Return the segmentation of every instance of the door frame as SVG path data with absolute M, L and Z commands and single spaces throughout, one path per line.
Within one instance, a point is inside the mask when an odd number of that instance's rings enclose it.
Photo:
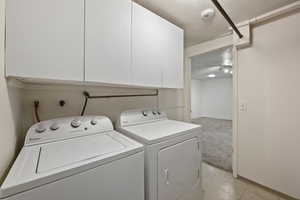
M 189 47 L 185 48 L 185 57 L 184 62 L 185 66 L 184 69 L 184 91 L 185 105 L 184 120 L 190 122 L 191 120 L 191 58 L 194 56 L 206 53 L 227 47 L 232 47 L 233 60 L 233 64 L 232 69 L 233 69 L 232 82 L 233 91 L 232 102 L 232 114 L 233 112 L 232 121 L 232 138 L 233 154 L 232 161 L 233 171 L 233 175 L 236 179 L 238 176 L 238 68 L 237 49 L 233 42 L 233 37 L 231 33 L 222 37 L 213 40 Z

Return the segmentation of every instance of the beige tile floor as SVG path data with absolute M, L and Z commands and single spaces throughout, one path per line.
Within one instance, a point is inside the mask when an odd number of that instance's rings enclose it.
M 291 198 L 285 197 L 267 189 L 248 181 L 244 179 L 237 179 L 233 178 L 231 173 L 212 166 L 205 163 L 203 163 L 202 168 L 202 177 L 203 181 L 202 184 L 204 192 L 203 193 L 203 200 L 292 200 Z

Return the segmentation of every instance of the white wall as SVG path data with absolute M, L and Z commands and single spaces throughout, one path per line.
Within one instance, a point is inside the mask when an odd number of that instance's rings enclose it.
M 200 80 L 193 79 L 191 83 L 191 106 L 192 110 L 191 114 L 192 119 L 199 117 L 206 117 L 231 120 L 232 118 L 232 78 L 218 78 L 214 79 L 210 79 Z
M 155 93 L 155 90 L 145 89 L 138 89 L 114 87 L 104 87 L 61 85 L 48 85 L 26 84 L 24 86 L 24 124 L 25 132 L 33 123 L 33 100 L 40 100 L 40 116 L 41 120 L 46 120 L 59 117 L 80 115 L 84 100 L 82 93 L 85 90 L 89 91 L 91 95 L 103 95 L 128 94 Z M 179 120 L 183 120 L 183 112 L 184 108 L 183 95 L 183 90 L 178 89 L 160 89 L 158 97 L 137 97 L 121 98 L 99 99 L 89 99 L 85 114 L 105 115 L 111 118 L 115 123 L 121 111 L 129 109 L 150 108 L 154 108 L 158 107 L 166 111 L 170 118 Z M 59 100 L 65 100 L 67 104 L 63 107 L 59 106 Z
M 300 175 L 299 171 L 300 167 L 300 130 L 299 126 L 300 106 L 300 19 L 299 8 L 297 12 L 260 25 L 253 28 L 253 41 L 252 47 L 238 50 L 238 88 L 239 104 L 246 104 L 246 109 L 240 111 L 238 121 L 238 174 L 259 183 L 269 187 L 300 199 Z
M 21 111 L 21 90 L 17 87 L 12 87 L 8 85 L 6 80 L 4 77 L 4 63 L 5 65 L 4 56 L 4 47 L 5 25 L 5 0 L 0 0 L 0 128 L 0 185 L 4 176 L 7 172 L 7 170 L 12 161 L 15 156 L 18 144 L 22 129 L 22 124 L 20 116 Z

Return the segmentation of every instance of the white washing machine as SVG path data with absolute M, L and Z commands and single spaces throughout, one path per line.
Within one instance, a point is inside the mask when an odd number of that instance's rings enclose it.
M 0 189 L 0 199 L 11 200 L 97 200 L 144 200 L 144 154 L 143 145 L 113 130 L 112 122 L 107 117 L 99 116 L 86 116 L 82 117 L 63 118 L 40 122 L 32 126 L 29 130 L 25 140 L 25 144 Z
M 201 200 L 202 196 L 201 179 L 201 154 L 200 137 L 201 127 L 198 125 L 171 120 L 168 119 L 165 113 L 154 109 L 149 109 L 145 110 L 132 110 L 121 113 L 117 126 L 117 130 L 138 141 L 145 145 L 145 182 L 146 200 Z

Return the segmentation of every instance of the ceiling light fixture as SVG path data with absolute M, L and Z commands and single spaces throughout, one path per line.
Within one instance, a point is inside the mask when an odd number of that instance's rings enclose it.
M 217 76 L 214 74 L 208 74 L 208 76 L 206 77 L 211 78 L 215 78 Z
M 231 69 L 230 74 L 233 74 L 233 71 Z
M 227 74 L 231 71 L 227 68 L 224 68 L 223 71 L 226 75 Z

